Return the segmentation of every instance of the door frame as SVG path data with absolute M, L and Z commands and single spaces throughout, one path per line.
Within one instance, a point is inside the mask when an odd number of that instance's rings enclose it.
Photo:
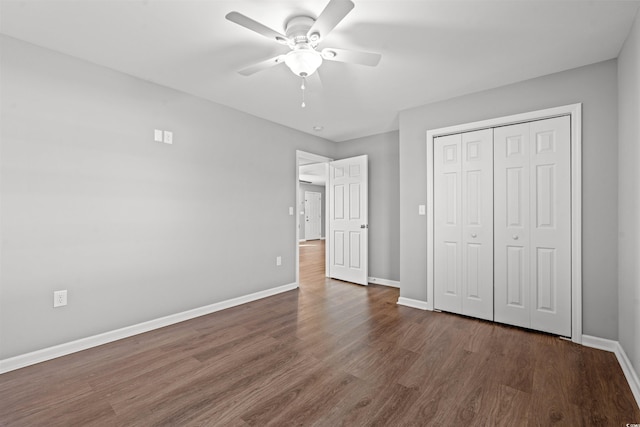
M 325 163 L 325 176 L 326 180 L 325 187 L 325 194 L 328 194 L 328 185 L 329 163 L 335 159 L 324 156 L 299 150 L 296 150 L 295 195 L 295 238 L 295 282 L 299 287 L 300 277 L 300 259 L 299 257 L 300 249 L 300 172 L 301 160 L 307 160 L 319 163 Z M 330 237 L 326 231 L 325 236 L 325 276 L 329 277 L 329 257 Z M 325 230 L 329 229 L 327 224 L 329 216 L 328 203 L 325 202 Z
M 427 207 L 426 211 L 427 221 L 427 297 L 425 308 L 434 311 L 434 158 L 433 147 L 435 138 L 447 135 L 521 123 L 569 115 L 571 120 L 571 242 L 571 305 L 572 333 L 571 340 L 576 343 L 582 343 L 582 206 L 582 173 L 581 169 L 582 149 L 582 103 L 577 103 L 563 106 L 452 126 L 426 131 L 427 189 Z

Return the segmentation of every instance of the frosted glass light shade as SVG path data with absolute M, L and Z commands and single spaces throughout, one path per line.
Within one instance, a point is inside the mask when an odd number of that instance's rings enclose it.
M 285 59 L 285 63 L 291 70 L 295 74 L 302 77 L 308 77 L 314 73 L 322 63 L 323 60 L 321 54 L 309 46 L 302 46 L 298 46 L 286 55 Z

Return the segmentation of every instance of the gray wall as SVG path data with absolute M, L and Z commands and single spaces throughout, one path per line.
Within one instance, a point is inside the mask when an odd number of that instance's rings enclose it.
M 334 156 L 334 144 L 197 98 L 44 49 L 2 36 L 1 47 L 1 218 L 0 358 L 6 358 L 295 281 L 295 218 L 287 210 L 295 205 L 296 149 Z M 59 289 L 68 289 L 69 306 L 52 309 L 52 292 Z M 174 131 L 173 146 L 152 141 L 154 128 Z M 281 255 L 284 265 L 276 268 L 275 257 Z
M 307 184 L 300 183 L 300 192 L 299 196 L 300 204 L 298 207 L 298 214 L 300 217 L 300 232 L 299 237 L 301 240 L 305 239 L 305 217 L 304 213 L 305 209 L 305 191 L 321 193 L 321 202 L 322 206 L 321 213 L 321 237 L 325 238 L 326 218 L 326 205 L 325 194 L 326 190 L 324 184 L 323 186 Z
M 617 187 L 618 148 L 617 143 L 617 67 L 615 59 L 608 61 L 411 109 L 400 113 L 400 250 L 402 255 L 400 261 L 401 296 L 419 300 L 426 300 L 426 216 L 418 216 L 418 204 L 426 204 L 426 130 L 581 102 L 583 107 L 583 333 L 616 341 L 618 334 L 617 256 L 618 252 Z
M 619 340 L 636 371 L 640 374 L 640 209 L 640 40 L 640 13 L 618 59 L 619 99 L 619 255 Z
M 396 131 L 337 143 L 337 158 L 345 158 L 365 154 L 369 157 L 369 276 L 379 278 L 396 281 L 400 281 L 400 250 L 399 199 L 399 133 Z
M 288 207 L 295 205 L 295 149 L 339 158 L 368 154 L 370 173 L 370 276 L 401 281 L 402 297 L 426 299 L 426 221 L 416 210 L 426 199 L 425 132 L 429 129 L 578 102 L 584 103 L 583 144 L 583 214 L 584 334 L 617 340 L 620 321 L 620 341 L 637 369 L 640 365 L 639 268 L 639 142 L 638 23 L 620 58 L 620 315 L 618 319 L 617 80 L 616 61 L 609 61 L 401 112 L 400 131 L 335 144 L 264 121 L 237 111 L 0 35 L 2 112 L 0 173 L 2 256 L 0 267 L 0 358 L 5 358 L 295 281 L 295 217 L 288 216 Z M 171 146 L 152 142 L 153 128 L 173 130 L 175 143 Z M 69 289 L 69 306 L 53 310 L 52 290 Z M 275 267 L 275 256 L 283 256 L 283 267 Z M 261 215 L 255 215 L 255 206 L 262 206 Z M 257 179 L 267 185 L 254 186 Z

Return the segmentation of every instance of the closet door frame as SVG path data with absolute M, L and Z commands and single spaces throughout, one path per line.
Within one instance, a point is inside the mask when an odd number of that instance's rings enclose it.
M 540 120 L 562 116 L 570 116 L 571 146 L 571 291 L 571 340 L 582 345 L 582 267 L 581 244 L 582 240 L 581 227 L 582 211 L 581 207 L 582 181 L 581 163 L 582 143 L 581 133 L 582 125 L 582 103 L 568 105 L 458 125 L 438 129 L 428 130 L 426 134 L 427 172 L 427 205 L 426 209 L 427 231 L 427 297 L 425 309 L 434 311 L 434 157 L 434 139 L 441 136 Z

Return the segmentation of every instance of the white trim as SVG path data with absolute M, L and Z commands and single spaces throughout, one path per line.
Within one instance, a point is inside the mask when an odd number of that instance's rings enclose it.
M 437 130 L 429 130 L 427 134 L 426 150 L 427 156 L 426 174 L 427 176 L 427 204 L 426 208 L 427 232 L 427 258 L 426 262 L 427 274 L 427 304 L 429 310 L 434 310 L 434 236 L 434 166 L 434 155 L 433 150 L 434 138 L 439 135 Z
M 432 311 L 432 307 L 431 309 L 426 301 L 417 300 L 403 297 L 399 297 L 397 303 L 399 305 L 401 305 L 413 308 Z
M 582 345 L 588 347 L 615 353 L 616 348 L 620 344 L 616 341 L 610 340 L 588 335 L 583 335 L 583 340 Z
M 582 172 L 581 168 L 582 148 L 582 104 L 574 104 L 481 121 L 430 130 L 426 134 L 427 180 L 427 258 L 426 262 L 427 270 L 427 299 L 426 303 L 431 311 L 434 307 L 433 301 L 434 297 L 433 222 L 434 218 L 433 203 L 434 192 L 433 163 L 433 146 L 434 138 L 447 135 L 507 125 L 568 115 L 571 117 L 571 186 L 572 198 L 571 202 L 572 240 L 571 244 L 572 274 L 571 288 L 572 296 L 572 342 L 582 343 L 582 257 L 581 253 L 582 239 L 582 206 L 581 202 L 582 186 Z
M 54 346 L 2 360 L 0 360 L 0 374 L 73 353 L 150 331 L 184 321 L 257 300 L 299 288 L 297 283 L 291 283 L 216 303 L 137 324 L 111 331 Z
M 611 352 L 615 354 L 636 401 L 636 402 L 640 408 L 640 379 L 637 373 L 634 369 L 623 348 L 618 341 L 609 340 L 593 336 L 583 335 L 582 338 L 582 344 L 585 346 Z
M 582 343 L 582 230 L 582 131 L 582 104 L 574 104 L 573 106 L 569 106 L 571 118 L 571 189 L 572 193 L 571 210 L 572 231 L 571 229 L 572 242 L 571 245 L 572 267 L 571 275 L 572 279 L 571 289 L 572 295 L 572 341 L 578 343 Z
M 368 283 L 377 284 L 391 287 L 400 288 L 400 283 L 401 282 L 392 280 L 373 277 L 368 277 Z
M 581 110 L 581 103 L 567 105 L 539 110 L 501 117 L 463 124 L 446 127 L 427 131 L 427 133 L 434 133 L 438 136 L 448 135 L 502 126 L 515 124 L 556 117 L 563 116 L 570 114 L 576 114 L 577 110 Z
M 330 229 L 330 206 L 326 198 L 329 193 L 329 180 L 330 168 L 329 164 L 333 159 L 328 160 L 325 164 L 325 225 L 325 277 L 330 277 L 330 257 L 331 237 L 327 234 Z
M 318 163 L 322 163 L 330 161 L 334 160 L 333 159 L 326 156 L 316 154 L 300 150 L 296 150 L 296 153 L 298 158 L 302 158 L 310 161 Z

